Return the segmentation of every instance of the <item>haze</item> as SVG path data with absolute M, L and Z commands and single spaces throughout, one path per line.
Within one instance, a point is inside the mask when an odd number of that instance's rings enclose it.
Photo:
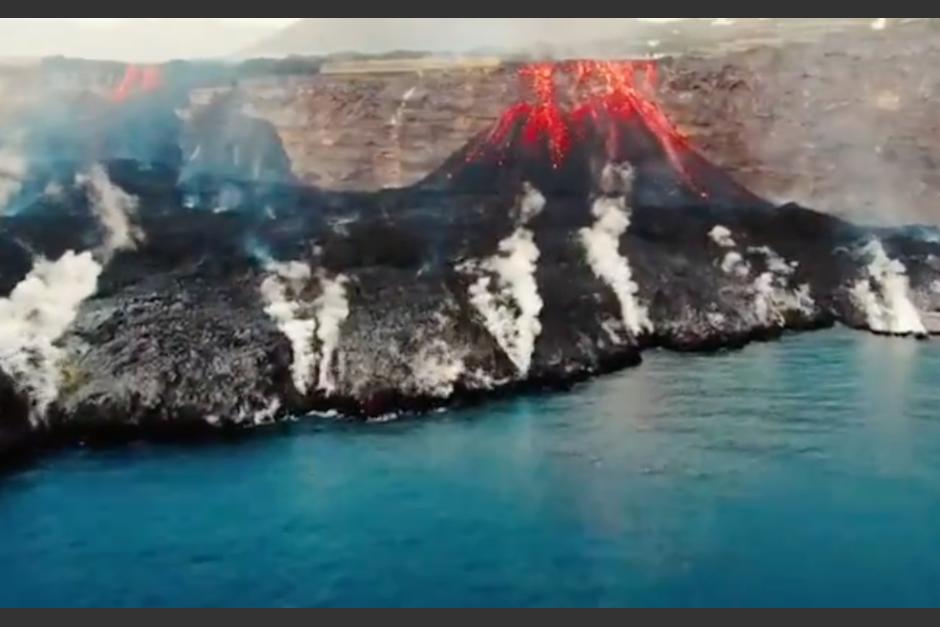
M 142 62 L 154 62 L 177 58 L 201 58 L 222 57 L 234 54 L 294 22 L 298 18 L 2 18 L 0 22 L 0 57 L 13 58 L 31 58 L 58 55 L 95 59 L 109 59 Z
M 297 22 L 300 18 L 2 18 L 0 22 L 0 58 L 32 58 L 56 55 L 95 59 L 109 59 L 142 62 L 155 62 L 178 58 L 212 58 L 250 55 L 252 50 L 278 50 L 280 31 Z M 589 18 L 569 19 L 547 18 L 337 18 L 312 18 L 314 30 L 282 33 L 285 38 L 300 38 L 299 50 L 312 54 L 346 51 L 377 52 L 404 48 L 437 51 L 457 51 L 493 47 L 527 47 L 546 43 L 566 45 L 628 33 L 636 23 L 636 18 Z M 297 49 L 297 41 L 290 46 L 280 46 L 290 53 Z M 650 21 L 667 20 L 671 18 L 638 18 Z

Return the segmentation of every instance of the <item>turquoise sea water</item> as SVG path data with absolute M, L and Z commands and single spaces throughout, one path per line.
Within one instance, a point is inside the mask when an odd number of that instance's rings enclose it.
M 519 398 L 474 408 L 386 424 L 342 425 L 308 422 L 271 430 L 237 443 L 192 447 L 146 446 L 58 454 L 0 480 L 0 605 L 300 605 L 353 606 L 472 605 L 940 605 L 940 344 L 888 339 L 839 330 L 791 337 L 714 357 L 650 353 L 642 367 L 587 383 L 569 394 Z

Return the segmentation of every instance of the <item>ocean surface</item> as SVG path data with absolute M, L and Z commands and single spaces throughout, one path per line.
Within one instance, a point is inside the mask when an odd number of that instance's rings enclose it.
M 138 445 L 114 450 L 59 453 L 0 480 L 0 605 L 144 606 L 507 606 L 940 605 L 940 342 L 888 339 L 836 329 L 712 356 L 649 353 L 644 366 L 581 385 L 573 393 L 511 399 L 469 409 L 382 424 L 354 425 L 311 421 L 268 429 L 235 443 L 188 447 Z

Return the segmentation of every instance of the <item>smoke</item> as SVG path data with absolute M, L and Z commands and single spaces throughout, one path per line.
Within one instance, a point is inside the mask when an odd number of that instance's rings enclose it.
M 317 336 L 320 342 L 320 359 L 318 388 L 329 395 L 335 391 L 335 383 L 332 371 L 333 359 L 339 342 L 341 325 L 349 315 L 349 307 L 345 288 L 347 280 L 345 276 L 339 275 L 332 279 L 321 277 L 321 294 L 314 303 L 317 326 Z
M 760 274 L 751 286 L 754 294 L 754 312 L 757 320 L 765 326 L 783 326 L 786 321 L 785 315 L 790 312 L 798 312 L 808 316 L 812 314 L 815 308 L 815 302 L 812 298 L 808 284 L 804 284 L 794 289 L 790 289 L 788 283 L 789 273 L 783 274 L 778 274 L 771 271 L 767 271 Z
M 340 336 L 341 326 L 350 313 L 345 288 L 347 280 L 343 274 L 331 279 L 322 274 L 317 277 L 319 295 L 311 301 L 307 298 L 313 279 L 312 269 L 306 264 L 298 262 L 270 262 L 266 268 L 272 273 L 262 282 L 261 293 L 267 303 L 265 311 L 276 323 L 279 329 L 290 340 L 293 356 L 292 377 L 296 390 L 304 395 L 309 393 L 313 384 L 316 367 L 318 371 L 317 389 L 328 394 L 334 393 L 333 363 Z
M 80 174 L 76 176 L 76 184 L 87 186 L 87 192 L 91 205 L 91 209 L 106 231 L 106 238 L 101 251 L 107 261 L 116 251 L 136 249 L 137 244 L 146 240 L 143 231 L 132 222 L 136 217 L 138 199 L 112 183 L 105 170 L 100 164 L 93 165 L 88 174 Z
M 531 231 L 520 229 L 499 244 L 500 253 L 486 262 L 483 268 L 496 276 L 484 276 L 471 286 L 471 301 L 482 315 L 487 328 L 514 364 L 519 374 L 524 376 L 529 371 L 536 338 L 541 332 L 541 324 L 538 318 L 543 306 L 534 277 L 536 264 L 540 254 Z
M 57 398 L 62 378 L 60 367 L 64 351 L 54 344 L 65 332 L 76 316 L 80 304 L 95 293 L 102 268 L 87 251 L 78 255 L 70 251 L 54 262 L 39 258 L 28 276 L 16 286 L 8 298 L 0 299 L 0 366 L 29 397 L 32 409 L 30 419 L 37 426 L 45 417 L 48 407 Z
M 22 185 L 20 181 L 0 175 L 0 213 L 1 215 L 9 201 L 13 198 L 20 192 Z
M 935 165 L 940 155 L 936 147 L 936 123 L 940 110 L 936 95 L 939 84 L 935 77 L 940 56 L 935 23 L 904 23 L 879 17 L 877 33 L 867 28 L 821 39 L 810 45 L 777 46 L 771 54 L 741 55 L 735 62 L 746 77 L 747 88 L 715 96 L 726 101 L 724 111 L 736 112 L 743 135 L 737 153 L 751 152 L 740 168 L 743 181 L 770 198 L 781 201 L 795 201 L 857 221 L 890 226 L 912 223 L 940 223 L 937 207 L 938 182 Z
M 55 344 L 73 322 L 83 301 L 94 295 L 104 266 L 118 250 L 133 249 L 143 238 L 143 232 L 131 222 L 136 210 L 137 200 L 113 184 L 102 166 L 93 166 L 87 175 L 76 176 L 76 185 L 86 185 L 92 211 L 105 231 L 105 241 L 96 253 L 68 251 L 55 261 L 37 258 L 31 271 L 14 289 L 8 298 L 0 300 L 0 367 L 26 392 L 31 404 L 31 420 L 35 425 L 43 420 L 51 403 L 57 399 L 63 376 L 60 366 L 65 352 Z
M 791 279 L 798 266 L 797 262 L 788 262 L 768 246 L 748 247 L 747 252 L 751 257 L 763 257 L 764 271 L 758 274 L 748 288 L 752 298 L 753 308 L 751 312 L 756 323 L 766 327 L 784 326 L 787 313 L 798 313 L 808 317 L 812 315 L 816 308 L 816 304 L 813 298 L 808 284 L 791 287 Z M 729 228 L 717 224 L 709 233 L 709 238 L 720 247 L 727 250 L 720 264 L 720 268 L 725 274 L 743 279 L 751 277 L 753 267 L 737 249 L 737 245 Z
M 236 424 L 250 424 L 254 426 L 259 426 L 272 423 L 275 417 L 282 406 L 281 400 L 272 396 L 262 408 L 239 407 L 234 416 L 229 417 Z M 211 425 L 216 426 L 222 422 L 218 416 L 207 416 L 206 421 Z
M 763 255 L 766 269 L 757 279 L 754 284 L 756 308 L 760 320 L 769 325 L 773 324 L 782 325 L 785 321 L 785 314 L 789 312 L 798 312 L 810 317 L 817 306 L 811 295 L 809 284 L 802 284 L 794 289 L 790 289 L 790 280 L 798 266 L 798 262 L 788 262 L 768 246 L 747 248 L 750 255 Z
M 520 376 L 525 376 L 530 368 L 536 340 L 543 330 L 539 318 L 544 303 L 539 294 L 535 274 L 540 252 L 534 241 L 534 235 L 526 223 L 541 211 L 546 202 L 541 193 L 526 182 L 519 202 L 517 228 L 509 237 L 501 241 L 496 255 L 482 262 L 467 264 L 464 269 L 485 272 L 470 288 L 470 300 L 482 316 L 487 329 L 512 362 Z
M 767 246 L 753 247 L 748 248 L 748 253 L 763 255 L 767 265 L 768 270 L 773 273 L 784 276 L 790 276 L 793 272 L 797 265 L 797 262 L 789 263 Z
M 218 196 L 217 201 L 217 205 L 213 210 L 214 213 L 224 213 L 237 208 L 244 202 L 244 195 L 242 191 L 233 185 L 228 184 L 223 187 Z
M 750 265 L 745 261 L 740 253 L 736 251 L 731 251 L 726 254 L 721 263 L 721 269 L 726 274 L 732 274 L 743 278 L 748 276 L 751 271 Z
M 27 175 L 28 163 L 23 154 L 7 149 L 0 149 L 0 215 L 2 215 L 10 201 L 14 199 L 22 188 L 22 180 Z
M 737 245 L 730 230 L 726 227 L 721 225 L 716 225 L 708 234 L 709 238 L 720 247 L 724 249 L 729 249 L 722 260 L 720 265 L 721 269 L 725 274 L 738 276 L 743 279 L 751 274 L 751 267 L 744 259 L 741 253 L 736 250 Z
M 592 227 L 581 230 L 580 235 L 590 265 L 595 275 L 609 285 L 615 293 L 620 303 L 623 324 L 631 335 L 635 337 L 653 330 L 646 308 L 640 305 L 637 298 L 639 287 L 633 279 L 632 270 L 628 259 L 620 253 L 620 242 L 630 225 L 630 214 L 625 200 L 632 193 L 633 171 L 628 165 L 618 169 L 621 179 L 618 196 L 600 196 L 594 202 L 592 212 L 596 220 Z M 601 179 L 611 179 L 613 167 L 608 164 Z
M 448 398 L 454 393 L 454 386 L 465 371 L 465 364 L 463 356 L 456 353 L 454 349 L 444 340 L 438 338 L 431 341 L 423 346 L 414 362 L 413 369 L 416 391 L 421 394 L 437 398 Z
M 865 269 L 865 274 L 850 290 L 851 296 L 865 314 L 867 323 L 870 329 L 875 332 L 901 335 L 925 335 L 926 331 L 917 309 L 909 297 L 909 280 L 906 267 L 900 261 L 889 258 L 880 240 L 872 239 L 858 253 L 869 261 Z
M 293 355 L 292 376 L 295 388 L 304 396 L 308 393 L 312 380 L 315 361 L 314 339 L 316 332 L 316 322 L 310 307 L 297 298 L 311 277 L 311 271 L 308 265 L 299 262 L 271 263 L 267 269 L 273 273 L 261 283 L 261 293 L 268 304 L 264 310 L 276 323 L 279 329 L 290 341 Z
M 732 236 L 731 232 L 728 228 L 721 225 L 716 225 L 709 233 L 709 237 L 719 246 L 723 248 L 736 248 L 736 243 Z
M 716 225 L 708 234 L 709 238 L 717 245 L 721 248 L 728 250 L 721 262 L 720 267 L 725 274 L 738 276 L 743 279 L 751 274 L 751 267 L 744 259 L 741 253 L 736 250 L 737 245 L 730 230 L 726 227 L 721 225 Z

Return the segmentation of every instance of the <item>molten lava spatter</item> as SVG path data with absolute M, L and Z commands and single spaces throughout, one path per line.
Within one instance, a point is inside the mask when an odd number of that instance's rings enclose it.
M 524 67 L 520 72 L 521 76 L 527 79 L 535 96 L 536 101 L 528 113 L 528 120 L 523 130 L 523 137 L 530 144 L 538 142 L 542 137 L 546 137 L 553 164 L 557 166 L 564 158 L 570 147 L 569 129 L 556 97 L 555 76 L 556 66 L 549 64 L 539 64 Z
M 522 140 L 528 145 L 534 145 L 545 139 L 547 143 L 553 165 L 557 167 L 565 158 L 571 146 L 570 125 L 557 99 L 556 90 L 555 73 L 561 67 L 555 64 L 543 63 L 524 66 L 518 73 L 520 78 L 532 94 L 534 102 L 523 101 L 510 106 L 502 115 L 484 142 L 479 145 L 467 155 L 467 160 L 472 161 L 478 158 L 487 146 L 493 146 L 500 150 L 504 150 L 506 141 L 520 124 Z
M 683 163 L 682 155 L 691 149 L 688 139 L 670 120 L 653 98 L 658 79 L 658 68 L 653 61 L 603 61 L 579 60 L 562 63 L 540 63 L 525 66 L 518 71 L 530 98 L 508 108 L 482 144 L 468 154 L 468 161 L 475 160 L 488 145 L 502 151 L 510 134 L 521 125 L 521 138 L 528 146 L 546 141 L 554 168 L 560 166 L 570 151 L 573 141 L 586 135 L 589 127 L 604 130 L 609 156 L 615 158 L 620 139 L 618 124 L 635 117 L 653 134 L 673 167 L 685 183 L 694 190 L 698 189 Z M 559 80 L 564 80 L 571 88 L 571 96 L 562 103 L 558 94 Z M 605 119 L 611 123 L 600 124 Z
M 580 61 L 574 63 L 578 89 L 588 91 L 588 100 L 580 106 L 596 111 L 598 106 L 615 120 L 625 120 L 636 114 L 656 138 L 676 171 L 690 187 L 698 189 L 682 162 L 680 155 L 691 149 L 688 139 L 671 121 L 662 109 L 652 98 L 657 85 L 658 71 L 655 62 L 618 62 Z M 617 144 L 616 126 L 612 126 L 607 142 L 612 146 Z
M 159 68 L 151 66 L 128 65 L 121 81 L 111 93 L 112 100 L 116 102 L 123 102 L 135 93 L 144 93 L 155 90 L 161 87 L 163 83 L 162 73 Z

